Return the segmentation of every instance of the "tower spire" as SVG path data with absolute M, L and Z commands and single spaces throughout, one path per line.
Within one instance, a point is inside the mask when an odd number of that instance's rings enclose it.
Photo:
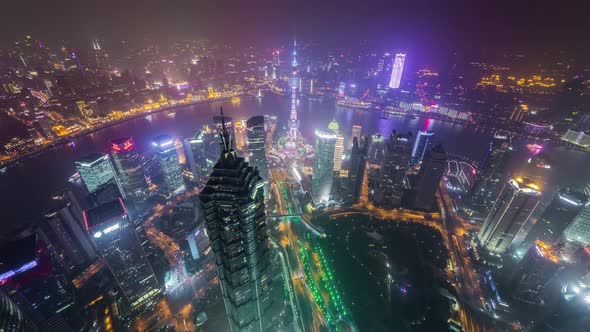
M 222 150 L 222 156 L 223 156 L 227 157 L 229 153 L 230 154 L 234 153 L 231 134 L 228 131 L 226 127 L 225 119 L 222 107 L 220 107 L 221 117 L 221 129 L 219 133 L 220 139 L 220 143 Z

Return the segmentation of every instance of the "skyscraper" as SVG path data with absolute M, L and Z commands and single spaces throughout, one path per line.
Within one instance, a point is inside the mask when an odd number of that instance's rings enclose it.
M 401 206 L 401 202 L 405 187 L 404 185 L 405 173 L 410 164 L 411 142 L 411 133 L 404 134 L 393 130 L 386 145 L 386 147 L 382 171 L 382 179 L 380 189 L 383 193 L 383 205 L 390 207 L 397 207 Z
M 585 205 L 574 219 L 570 224 L 565 230 L 563 236 L 567 241 L 577 244 L 586 245 L 590 245 L 590 202 L 585 204 Z
M 337 139 L 337 135 L 333 133 L 316 130 L 315 132 L 316 140 L 314 161 L 312 181 L 312 193 L 318 202 L 326 201 L 330 199 L 331 189 L 333 181 L 334 155 L 335 147 Z
M 415 186 L 415 195 L 413 205 L 414 208 L 429 210 L 432 208 L 436 192 L 439 186 L 439 184 L 447 166 L 447 155 L 441 144 L 439 144 L 427 151 L 424 157 L 418 176 L 417 182 Z
M 248 144 L 247 146 L 247 132 L 248 128 L 245 120 L 240 120 L 239 121 L 235 121 L 234 128 L 235 140 L 237 152 L 244 153 L 247 151 Z
M 221 148 L 221 155 L 213 170 L 205 187 L 200 194 L 207 229 L 215 257 L 227 314 L 230 324 L 230 330 L 265 331 L 269 320 L 266 314 L 272 303 L 272 284 L 269 247 L 266 230 L 263 182 L 258 170 L 249 165 L 242 157 L 238 157 L 234 151 L 232 138 L 222 121 L 222 128 L 220 132 Z
M 40 224 L 37 232 L 42 240 L 55 255 L 54 256 L 63 268 L 66 273 L 71 273 L 75 268 L 96 258 L 96 253 L 90 242 L 87 234 L 83 229 L 80 221 L 76 219 L 70 205 L 65 204 L 61 204 L 56 208 L 46 212 L 44 221 Z
M 523 244 L 528 247 L 532 245 L 537 240 L 552 245 L 562 236 L 565 229 L 574 219 L 588 202 L 588 198 L 585 194 L 569 190 L 567 187 L 558 192 L 554 198 L 544 211 L 526 237 Z
M 411 160 L 414 165 L 422 161 L 423 157 L 430 148 L 432 142 L 432 138 L 434 134 L 432 131 L 420 130 L 417 134 L 412 150 L 411 156 Z
M 170 195 L 181 193 L 186 189 L 182 175 L 178 157 L 173 139 L 167 135 L 160 135 L 153 139 L 152 144 L 155 148 L 158 162 L 164 176 L 165 192 Z
M 512 278 L 512 283 L 511 288 L 513 292 L 512 294 L 514 298 L 526 303 L 535 304 L 542 304 L 546 286 L 555 275 L 560 267 L 561 263 L 557 253 L 549 245 L 537 240 L 528 251 L 517 267 Z
M 352 132 L 351 143 L 351 147 L 353 146 L 353 142 L 354 138 L 357 138 L 358 142 L 360 143 L 362 131 L 362 126 L 357 124 L 356 124 L 352 126 Z
M 160 287 L 150 264 L 141 245 L 122 199 L 118 199 L 89 210 L 84 211 L 84 218 L 88 232 L 92 235 L 93 241 L 106 262 L 132 309 L 136 309 L 154 299 L 160 292 Z
M 93 193 L 101 186 L 111 182 L 116 183 L 117 186 L 122 195 L 124 195 L 124 191 L 119 180 L 116 175 L 114 168 L 107 154 L 101 153 L 91 153 L 86 155 L 79 160 L 75 161 L 75 165 L 89 193 Z
M 289 141 L 291 146 L 295 146 L 295 144 L 300 138 L 299 126 L 299 122 L 297 114 L 297 104 L 298 96 L 300 85 L 300 78 L 298 77 L 297 60 L 296 41 L 294 41 L 293 55 L 292 68 L 292 74 L 290 79 L 289 84 L 291 88 L 291 107 L 289 123 L 288 122 L 289 130 Z
M 248 148 L 250 155 L 249 164 L 258 169 L 260 175 L 266 183 L 268 180 L 268 174 L 266 154 L 266 136 L 264 128 L 264 116 L 255 116 L 248 119 L 247 124 L 246 123 L 248 129 L 247 136 Z
M 194 181 L 198 183 L 200 178 L 207 175 L 208 171 L 207 154 L 207 142 L 205 142 L 205 135 L 203 131 L 199 131 L 191 138 L 185 139 L 184 146 L 191 171 L 193 175 Z
M 333 132 L 337 136 L 336 138 L 334 154 L 333 169 L 335 172 L 339 172 L 342 167 L 342 158 L 344 150 L 344 138 L 339 129 L 339 125 L 335 119 L 330 122 L 328 126 L 329 130 Z
M 490 140 L 488 148 L 480 167 L 471 192 L 471 202 L 473 207 L 483 213 L 487 213 L 493 204 L 498 193 L 505 181 L 509 176 L 506 171 L 506 167 L 512 153 L 510 137 L 507 133 L 498 132 L 494 134 L 494 137 Z
M 508 181 L 504 185 L 492 207 L 478 235 L 481 245 L 490 252 L 501 254 L 505 253 L 518 233 L 529 218 L 540 200 L 541 194 L 538 185 L 532 182 L 528 179 L 519 177 Z
M 401 80 L 404 67 L 405 60 L 406 54 L 398 53 L 396 53 L 392 68 L 390 81 L 389 84 L 389 88 L 396 89 L 400 87 Z
M 126 137 L 111 141 L 111 154 L 125 194 L 130 197 L 142 197 L 148 192 L 148 185 L 144 173 L 140 157 L 136 150 L 135 142 L 132 137 Z
M 351 153 L 349 175 L 349 190 L 351 191 L 351 195 L 352 201 L 349 203 L 355 203 L 360 199 L 362 186 L 366 169 L 367 159 L 367 144 L 361 144 L 359 140 L 355 136 L 353 139 L 353 145 Z

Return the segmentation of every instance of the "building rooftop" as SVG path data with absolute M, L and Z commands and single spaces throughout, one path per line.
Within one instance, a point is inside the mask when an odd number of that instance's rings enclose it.
M 121 198 L 104 204 L 94 208 L 84 211 L 84 217 L 87 229 L 89 230 L 93 228 L 127 214 L 127 211 Z
M 510 182 L 516 189 L 522 190 L 529 193 L 533 193 L 540 194 L 540 187 L 538 184 L 527 178 L 520 177 L 510 180 Z
M 535 248 L 540 255 L 545 258 L 551 261 L 552 262 L 556 263 L 560 262 L 560 259 L 553 247 L 539 240 L 535 240 Z
M 102 161 L 106 158 L 108 158 L 106 154 L 102 153 L 98 153 L 96 152 L 94 153 L 90 153 L 82 157 L 78 160 L 77 159 L 76 164 L 84 166 L 90 166 L 98 161 Z

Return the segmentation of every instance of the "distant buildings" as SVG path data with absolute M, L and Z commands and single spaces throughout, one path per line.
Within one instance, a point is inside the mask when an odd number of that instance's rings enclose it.
M 93 240 L 130 305 L 132 309 L 137 309 L 153 300 L 160 292 L 160 287 L 151 266 L 141 245 L 122 199 L 118 199 L 89 210 L 84 211 L 84 218 L 88 232 L 92 235 Z
M 220 137 L 222 148 L 221 155 L 200 195 L 207 229 L 215 257 L 227 314 L 230 324 L 230 330 L 265 331 L 269 320 L 265 315 L 272 304 L 272 284 L 269 247 L 266 230 L 263 182 L 258 170 L 249 165 L 243 158 L 237 156 L 234 150 L 231 136 L 222 120 L 222 127 Z
M 531 246 L 537 240 L 552 245 L 562 236 L 564 231 L 570 224 L 588 202 L 588 196 L 582 193 L 571 191 L 568 189 L 562 189 L 556 195 L 544 211 L 533 227 L 527 235 L 524 241 L 525 246 Z
M 134 139 L 131 137 L 127 137 L 111 141 L 111 147 L 110 145 L 111 155 L 113 160 L 126 196 L 139 198 L 145 196 L 148 190 L 148 185 L 144 173 L 140 156 L 137 152 Z
M 164 192 L 169 195 L 177 194 L 182 192 L 186 189 L 182 175 L 178 157 L 173 139 L 167 135 L 161 135 L 153 139 L 152 143 L 156 152 L 156 156 L 164 178 Z
M 356 124 L 352 126 L 351 145 L 352 147 L 353 143 L 352 143 L 355 137 L 356 139 L 360 142 L 362 131 L 362 126 L 357 124 Z
M 318 202 L 326 201 L 330 199 L 331 189 L 333 181 L 334 155 L 336 143 L 338 137 L 339 136 L 333 133 L 316 130 L 315 133 L 316 139 L 312 181 L 312 193 Z
M 414 190 L 413 208 L 428 210 L 432 209 L 436 191 L 439 187 L 440 182 L 447 166 L 447 157 L 442 145 L 438 144 L 427 152 L 424 157 L 418 176 Z
M 405 60 L 406 54 L 398 53 L 397 53 L 394 60 L 389 83 L 389 88 L 394 89 L 398 89 L 400 86 Z
M 124 198 L 124 191 L 118 179 L 114 168 L 108 156 L 103 153 L 92 153 L 87 155 L 86 155 L 79 160 L 75 161 L 75 165 L 89 193 L 93 193 L 100 187 L 111 182 L 116 184 Z
M 480 243 L 489 252 L 497 254 L 504 254 L 516 236 L 530 216 L 540 200 L 541 194 L 539 187 L 528 179 L 519 177 L 508 181 L 504 185 L 492 207 L 478 235 Z
M 386 144 L 384 160 L 382 170 L 382 177 L 380 185 L 383 195 L 383 205 L 389 207 L 401 207 L 402 199 L 405 187 L 404 183 L 406 175 L 406 171 L 410 164 L 410 155 L 412 147 L 412 133 L 400 133 L 394 130 L 391 134 L 389 139 Z
M 424 157 L 426 153 L 430 148 L 432 143 L 432 139 L 434 134 L 435 133 L 431 131 L 421 130 L 417 133 L 412 150 L 411 156 L 411 160 L 413 164 L 420 163 Z

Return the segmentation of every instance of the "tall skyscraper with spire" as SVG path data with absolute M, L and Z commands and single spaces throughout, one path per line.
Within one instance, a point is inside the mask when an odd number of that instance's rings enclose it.
M 300 86 L 297 68 L 298 65 L 296 57 L 297 53 L 296 48 L 296 39 L 294 42 L 293 56 L 292 67 L 292 75 L 290 79 L 291 95 L 291 107 L 289 124 L 289 143 L 291 146 L 295 146 L 296 142 L 302 138 L 299 131 L 299 121 L 297 115 L 297 104 L 299 89 Z
M 200 195 L 205 221 L 215 258 L 226 309 L 231 331 L 269 331 L 272 285 L 270 255 L 267 233 L 263 187 L 264 183 L 257 169 L 251 166 L 242 157 L 238 157 L 233 147 L 233 140 L 226 127 L 222 112 L 222 123 L 220 133 L 221 155 Z

